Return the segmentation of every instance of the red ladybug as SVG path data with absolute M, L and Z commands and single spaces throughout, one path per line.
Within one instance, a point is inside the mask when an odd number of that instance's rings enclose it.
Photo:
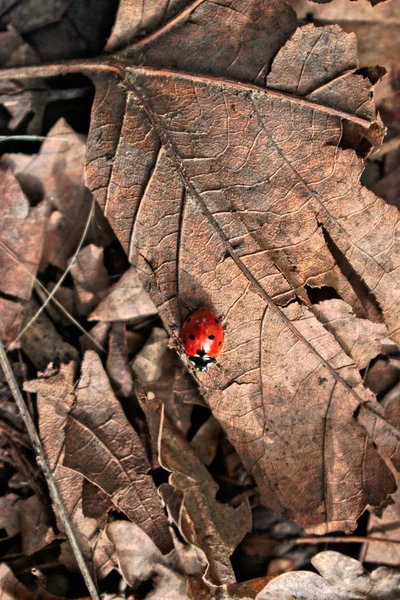
M 219 318 L 210 310 L 205 308 L 201 308 L 196 310 L 187 317 L 181 329 L 180 336 L 183 342 L 185 350 L 189 358 L 194 364 L 196 370 L 201 371 L 206 371 L 211 364 L 216 363 L 215 355 L 216 357 L 222 348 L 224 337 L 224 331 Z

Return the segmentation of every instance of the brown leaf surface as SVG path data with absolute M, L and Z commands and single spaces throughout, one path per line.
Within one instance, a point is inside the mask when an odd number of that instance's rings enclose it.
M 172 547 L 166 518 L 154 484 L 148 472 L 150 468 L 143 446 L 137 434 L 128 422 L 119 403 L 114 396 L 100 360 L 93 351 L 87 351 L 82 366 L 82 375 L 76 391 L 77 400 L 67 418 L 65 433 L 65 451 L 64 466 L 80 473 L 110 496 L 111 502 L 143 529 L 164 553 Z
M 19 183 L 11 171 L 4 168 L 1 170 L 0 187 L 0 210 L 1 214 L 0 231 L 1 252 L 0 257 L 0 291 L 4 294 L 29 301 L 34 281 L 33 277 L 37 272 L 43 249 L 44 234 L 47 223 L 48 208 L 46 202 L 42 202 L 37 206 L 30 208 L 28 200 L 23 192 Z
M 50 263 L 62 269 L 66 268 L 68 260 L 75 250 L 82 234 L 92 203 L 91 196 L 85 186 L 83 168 L 86 145 L 84 137 L 76 133 L 62 118 L 52 128 L 47 135 L 37 155 L 13 154 L 4 155 L 1 160 L 1 164 L 10 167 L 27 196 L 35 201 L 44 198 L 51 209 L 45 237 L 39 227 L 29 235 L 24 235 L 24 241 L 28 248 L 36 239 L 42 244 L 36 243 L 35 249 L 40 249 L 45 239 L 45 244 L 41 261 L 42 268 Z M 110 239 L 110 231 L 99 210 L 88 234 L 97 241 Z
M 357 560 L 333 551 L 324 551 L 314 556 L 311 562 L 321 575 L 306 571 L 300 571 L 284 574 L 272 580 L 257 596 L 257 600 L 291 600 L 295 598 L 307 600 L 366 600 L 372 598 L 376 600 L 397 600 L 400 590 L 400 577 L 397 571 L 380 567 L 369 574 Z
M 63 466 L 65 437 L 64 430 L 68 415 L 75 401 L 74 388 L 76 364 L 72 363 L 62 366 L 58 374 L 43 377 L 39 379 L 29 381 L 24 383 L 24 390 L 37 394 L 37 405 L 39 417 L 39 429 L 42 442 L 76 536 L 86 559 L 89 563 L 94 565 L 98 577 L 105 577 L 115 565 L 111 560 L 112 550 L 106 537 L 97 542 L 98 534 L 98 525 L 96 520 L 92 518 L 87 518 L 83 515 L 82 502 L 83 476 L 79 473 Z M 78 570 L 74 557 L 68 542 L 63 542 L 60 561 L 73 571 Z M 104 554 L 109 555 L 108 561 L 104 561 Z M 62 525 L 58 521 L 58 527 L 63 530 Z M 95 553 L 92 545 L 96 542 Z
M 112 288 L 110 292 L 106 297 L 89 316 L 89 320 L 110 321 L 108 322 L 121 321 L 137 320 L 157 314 L 157 309 L 144 289 L 134 269 L 130 268 Z
M 346 32 L 355 32 L 357 36 L 361 67 L 379 64 L 387 68 L 392 64 L 397 64 L 400 51 L 400 4 L 395 1 L 384 1 L 378 6 L 377 0 L 370 0 L 371 6 L 366 2 L 360 0 L 356 2 L 352 0 L 336 0 L 322 4 L 313 4 L 306 0 L 289 0 L 290 5 L 295 9 L 300 19 L 312 17 L 318 24 L 329 23 L 338 23 Z
M 112 324 L 109 340 L 109 348 L 107 360 L 107 372 L 117 392 L 123 396 L 128 397 L 132 394 L 133 388 L 133 376 L 130 364 L 128 358 L 128 351 L 126 326 L 124 322 L 116 322 Z
M 75 283 L 75 288 L 78 300 L 77 305 L 79 314 L 84 315 L 88 315 L 91 309 L 95 306 L 103 299 L 107 292 L 110 285 L 110 279 L 107 271 L 104 265 L 104 249 L 93 244 L 89 244 L 80 250 L 72 266 L 70 271 Z
M 170 331 L 175 332 L 183 316 L 182 307 L 208 306 L 223 317 L 226 334 L 221 360 L 224 369 L 199 376 L 210 406 L 258 484 L 263 503 L 313 531 L 352 530 L 366 505 L 383 506 L 395 488 L 394 479 L 366 432 L 354 417 L 360 403 L 369 402 L 369 410 L 377 409 L 370 394 L 364 391 L 355 360 L 365 363 L 363 351 L 351 358 L 352 343 L 342 322 L 340 330 L 323 326 L 310 309 L 310 288 L 332 287 L 346 305 L 345 313 L 364 318 L 368 312 L 334 257 L 339 253 L 369 292 L 373 293 L 386 326 L 384 336 L 400 340 L 400 299 L 397 274 L 399 260 L 397 211 L 360 185 L 363 164 L 354 151 L 339 146 L 353 146 L 362 154 L 382 137 L 383 128 L 371 100 L 371 80 L 356 72 L 358 66 L 355 38 L 333 25 L 320 29 L 311 25 L 298 29 L 275 57 L 264 88 L 225 79 L 230 76 L 263 83 L 269 65 L 267 56 L 271 47 L 277 52 L 276 37 L 267 42 L 271 19 L 263 31 L 262 46 L 266 54 L 261 59 L 251 43 L 237 61 L 228 62 L 232 48 L 224 48 L 226 62 L 200 62 L 196 39 L 189 34 L 196 11 L 214 11 L 206 1 L 184 18 L 159 29 L 144 42 L 133 44 L 126 56 L 153 66 L 125 67 L 123 85 L 104 75 L 98 76 L 87 160 L 87 179 Z M 268 2 L 267 20 L 289 14 L 283 3 Z M 393 456 L 394 439 L 382 432 L 381 451 Z M 211 19 L 207 29 L 208 44 L 221 25 Z M 376 329 L 371 322 L 363 333 L 364 339 Z M 191 75 L 177 70 L 208 72 L 212 75 Z M 254 2 L 241 9 L 256 11 Z M 167 64 L 177 71 L 160 69 Z M 297 297 L 305 306 L 292 302 Z
M 50 362 L 61 363 L 68 363 L 72 360 L 78 360 L 78 353 L 75 347 L 64 340 L 44 311 L 43 310 L 30 325 L 20 339 L 21 348 L 38 370 L 44 370 Z M 23 325 L 26 326 L 36 314 L 39 309 L 37 302 L 32 298 L 30 302 L 25 308 L 23 312 Z
M 144 346 L 136 356 L 132 363 L 132 370 L 142 383 L 148 383 L 156 381 L 161 378 L 163 371 L 163 367 L 162 360 L 167 350 L 168 342 L 168 334 L 163 328 L 154 328 L 149 338 Z
M 154 600 L 187 600 L 186 587 L 186 580 L 176 568 L 176 558 L 171 554 L 165 557 L 149 537 L 138 525 L 124 521 L 115 521 L 107 526 L 107 535 L 115 546 L 120 570 L 126 582 L 130 585 L 134 585 L 139 581 L 146 581 L 154 579 L 154 591 L 150 597 Z
M 188 442 L 165 414 L 160 414 L 161 408 L 157 401 L 147 400 L 142 403 L 148 420 L 153 441 L 159 449 L 158 459 L 161 465 L 170 472 L 169 485 L 163 484 L 160 490 L 173 518 L 186 541 L 203 551 L 208 562 L 206 578 L 215 585 L 233 583 L 235 578 L 229 557 L 247 532 L 251 530 L 251 512 L 247 498 L 237 509 L 216 500 L 218 485 L 196 455 Z

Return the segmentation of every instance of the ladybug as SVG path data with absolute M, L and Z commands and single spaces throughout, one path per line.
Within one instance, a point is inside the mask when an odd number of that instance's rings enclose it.
M 183 342 L 185 351 L 190 359 L 194 364 L 195 369 L 199 371 L 206 371 L 211 364 L 216 363 L 215 355 L 216 357 L 222 348 L 224 337 L 224 331 L 220 320 L 211 310 L 204 308 L 200 308 L 191 313 L 186 319 L 181 329 L 180 336 Z

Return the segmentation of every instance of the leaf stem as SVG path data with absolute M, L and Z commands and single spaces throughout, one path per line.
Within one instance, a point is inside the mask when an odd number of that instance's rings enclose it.
M 28 433 L 32 443 L 38 465 L 42 469 L 57 513 L 63 525 L 74 554 L 88 590 L 93 600 L 100 600 L 100 596 L 98 592 L 78 543 L 67 513 L 64 503 L 59 491 L 49 463 L 32 418 L 29 412 L 16 380 L 9 361 L 2 343 L 0 343 L 0 364 L 17 406 L 23 419 Z

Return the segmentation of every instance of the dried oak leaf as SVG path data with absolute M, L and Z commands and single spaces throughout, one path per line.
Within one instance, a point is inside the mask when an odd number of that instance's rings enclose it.
M 21 300 L 30 300 L 34 279 L 38 269 L 42 253 L 48 214 L 48 207 L 46 202 L 42 202 L 38 205 L 31 208 L 27 199 L 19 183 L 11 170 L 2 168 L 0 182 L 1 213 L 0 230 L 0 291 L 4 294 L 15 297 Z
M 73 528 L 85 557 L 90 565 L 94 565 L 98 577 L 105 577 L 115 565 L 112 559 L 112 549 L 106 537 L 98 541 L 98 521 L 92 518 L 87 518 L 83 515 L 82 500 L 84 477 L 79 473 L 65 467 L 62 463 L 64 456 L 64 428 L 68 415 L 75 400 L 74 389 L 76 364 L 62 365 L 58 374 L 47 376 L 45 372 L 42 378 L 25 382 L 24 390 L 37 394 L 37 406 L 39 417 L 39 425 L 40 437 Z M 77 566 L 68 542 L 63 542 L 60 561 L 73 571 L 78 571 Z M 58 522 L 58 528 L 63 531 L 62 523 Z M 105 555 L 109 557 L 108 561 L 103 560 Z
M 168 333 L 162 328 L 155 327 L 152 331 L 147 341 L 143 347 L 135 357 L 132 363 L 132 370 L 140 381 L 144 383 L 150 383 L 158 380 L 162 377 L 163 369 L 162 360 L 167 350 L 168 342 Z
M 47 224 L 46 236 L 38 229 L 32 237 L 41 235 L 41 243 L 45 240 L 41 265 L 42 269 L 50 263 L 62 269 L 66 268 L 67 262 L 77 247 L 90 211 L 92 200 L 84 182 L 84 171 L 85 141 L 83 136 L 77 133 L 61 118 L 48 133 L 37 155 L 7 154 L 1 158 L 1 164 L 10 167 L 26 195 L 36 201 L 44 197 L 52 211 Z M 102 216 L 101 211 L 97 211 L 89 230 L 86 240 L 93 239 L 99 245 L 105 240 L 110 240 L 109 227 Z
M 98 304 L 105 296 L 110 285 L 110 279 L 107 271 L 104 265 L 104 249 L 93 244 L 90 244 L 81 249 L 72 265 L 70 272 L 74 280 L 77 297 L 77 307 L 79 315 L 88 315 L 92 308 Z
M 359 73 L 355 35 L 345 33 L 337 26 L 299 28 L 276 55 L 264 87 L 228 80 L 225 76 L 264 81 L 272 16 L 277 20 L 287 9 L 286 3 L 264 2 L 270 25 L 260 22 L 255 37 L 266 56 L 261 59 L 251 43 L 236 61 L 225 37 L 221 36 L 218 57 L 206 51 L 204 64 L 189 33 L 199 11 L 212 10 L 206 1 L 185 17 L 151 34 L 147 40 L 132 45 L 126 56 L 153 66 L 112 66 L 122 80 L 102 74 L 95 78 L 97 87 L 87 154 L 87 180 L 171 333 L 181 322 L 181 306 L 207 305 L 223 317 L 226 333 L 221 359 L 223 370 L 200 375 L 205 397 L 259 487 L 262 503 L 313 531 L 353 530 L 366 505 L 383 507 L 396 484 L 373 442 L 393 457 L 400 432 L 388 430 L 370 393 L 364 391 L 357 366 L 337 340 L 310 311 L 309 288 L 331 287 L 358 316 L 364 316 L 359 298 L 331 252 L 333 245 L 376 299 L 389 336 L 395 341 L 400 339 L 399 244 L 397 210 L 361 186 L 359 179 L 364 165 L 353 150 L 340 147 L 344 139 L 360 151 L 382 138 L 383 130 L 371 99 L 371 81 Z M 374 417 L 363 421 L 373 441 L 356 419 L 358 407 L 366 401 Z M 221 29 L 211 17 L 208 36 Z M 220 15 L 234 18 L 223 1 Z M 209 72 L 213 75 L 184 73 L 177 69 Z M 256 3 L 250 2 L 241 11 L 256 11 Z M 159 68 L 168 62 L 176 71 Z M 378 420 L 381 427 L 379 440 L 376 434 Z M 297 296 L 305 306 L 293 302 Z
M 400 575 L 397 570 L 380 567 L 374 570 L 371 574 L 367 572 L 359 561 L 334 551 L 323 551 L 314 556 L 311 562 L 320 575 L 311 572 L 301 571 L 286 573 L 274 579 L 257 595 L 256 600 L 291 600 L 295 598 L 299 600 L 366 600 L 370 599 L 379 600 L 395 600 L 399 597 L 400 587 Z
M 64 466 L 80 473 L 110 496 L 112 503 L 143 529 L 164 553 L 171 549 L 171 539 L 166 518 L 155 486 L 149 473 L 150 466 L 140 439 L 125 417 L 123 410 L 113 393 L 109 381 L 98 356 L 92 351 L 87 351 L 83 360 L 81 378 L 76 390 L 76 402 L 68 415 L 65 430 L 65 449 Z
M 107 526 L 106 533 L 115 546 L 120 570 L 125 580 L 129 585 L 133 586 L 139 582 L 153 580 L 154 589 L 147 597 L 151 600 L 187 600 L 186 587 L 186 580 L 183 573 L 177 569 L 175 552 L 164 557 L 150 537 L 137 524 L 124 521 L 114 521 Z
M 28 327 L 20 339 L 20 344 L 23 351 L 27 355 L 38 370 L 44 370 L 50 362 L 61 363 L 67 363 L 78 358 L 78 352 L 76 348 L 64 340 L 44 311 L 42 311 Z M 23 309 L 23 324 L 24 326 L 31 321 L 39 309 L 37 302 L 32 298 L 28 305 Z
M 128 397 L 132 394 L 133 388 L 133 376 L 130 364 L 128 358 L 128 351 L 126 323 L 117 321 L 112 324 L 109 339 L 109 347 L 107 361 L 107 372 L 116 392 L 124 397 Z
M 176 523 L 185 540 L 202 551 L 207 559 L 208 565 L 205 577 L 214 585 L 232 583 L 236 581 L 230 560 L 230 556 L 247 532 L 251 531 L 251 510 L 247 499 L 235 508 L 216 500 L 218 485 L 192 449 L 188 442 L 170 420 L 156 400 L 146 400 L 141 403 L 147 416 L 153 442 L 159 449 L 158 459 L 161 466 L 170 472 L 169 484 L 161 484 L 160 490 L 171 516 Z
M 130 268 L 112 288 L 105 298 L 89 316 L 89 320 L 110 321 L 108 322 L 137 320 L 157 314 L 157 310 L 148 294 L 143 288 L 141 281 L 133 268 Z
M 400 534 L 400 491 L 399 488 L 393 496 L 394 503 L 387 508 L 381 517 L 371 514 L 369 519 L 367 531 L 368 538 L 374 538 L 387 539 L 387 543 L 365 543 L 365 553 L 363 553 L 363 560 L 370 563 L 385 564 L 398 566 L 400 562 L 400 549 L 399 545 L 395 543 L 391 544 L 391 540 L 398 541 Z
M 378 64 L 388 68 L 393 64 L 398 64 L 400 53 L 400 4 L 395 1 L 383 1 L 381 5 L 376 7 L 380 0 L 369 0 L 371 6 L 366 2 L 360 0 L 356 2 L 352 0 L 336 0 L 321 4 L 312 4 L 307 0 L 289 0 L 290 5 L 296 10 L 299 19 L 313 19 L 317 24 L 330 23 L 338 23 L 345 31 L 356 33 L 359 47 L 360 62 L 362 67 Z

